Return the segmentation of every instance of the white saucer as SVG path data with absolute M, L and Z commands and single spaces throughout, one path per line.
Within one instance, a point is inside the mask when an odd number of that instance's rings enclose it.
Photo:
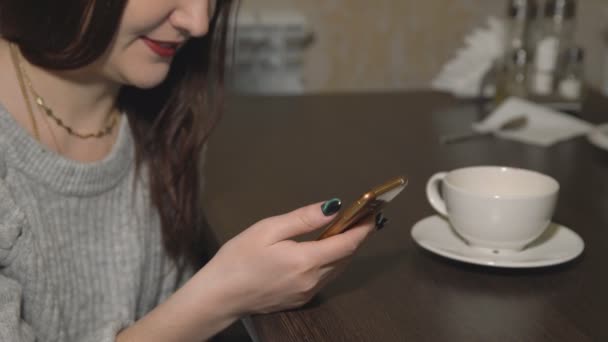
M 588 133 L 587 136 L 588 141 L 597 147 L 601 149 L 608 150 L 608 123 L 604 123 L 606 124 L 601 124 L 597 126 Z
M 584 243 L 580 236 L 565 226 L 554 223 L 536 240 L 523 250 L 519 252 L 500 253 L 496 254 L 489 250 L 471 247 L 464 242 L 452 229 L 447 221 L 439 216 L 435 215 L 426 218 L 415 224 L 411 232 L 413 239 L 422 247 L 432 252 L 448 258 L 458 260 L 463 262 L 487 266 L 510 268 L 526 268 L 550 266 L 566 262 L 575 258 L 583 252 Z

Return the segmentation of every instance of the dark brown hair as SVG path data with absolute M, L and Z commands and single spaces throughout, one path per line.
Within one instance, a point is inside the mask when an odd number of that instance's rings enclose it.
M 151 198 L 160 215 L 164 245 L 169 255 L 177 261 L 179 266 L 191 265 L 200 266 L 204 262 L 205 252 L 201 247 L 203 217 L 199 191 L 201 183 L 199 169 L 202 147 L 221 112 L 227 35 L 233 6 L 232 0 L 217 0 L 215 14 L 210 22 L 209 33 L 204 37 L 191 39 L 176 56 L 168 76 L 162 84 L 152 89 L 138 89 L 124 86 L 119 96 L 118 104 L 127 114 L 135 139 L 138 170 L 144 165 L 149 174 Z M 45 68 L 56 70 L 74 69 L 86 66 L 101 57 L 107 50 L 114 38 L 128 0 L 0 0 L 0 35 L 18 44 L 25 58 L 32 63 Z

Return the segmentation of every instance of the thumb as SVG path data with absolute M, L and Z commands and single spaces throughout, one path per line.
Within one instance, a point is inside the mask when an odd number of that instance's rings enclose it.
M 334 218 L 335 214 L 341 207 L 341 202 L 338 198 L 327 201 L 313 204 L 300 208 L 288 213 L 274 217 L 273 224 L 276 228 L 273 229 L 273 233 L 271 239 L 276 242 L 288 239 L 307 233 L 314 231 L 328 224 Z

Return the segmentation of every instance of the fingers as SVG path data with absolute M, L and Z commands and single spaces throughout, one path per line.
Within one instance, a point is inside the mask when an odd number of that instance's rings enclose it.
M 339 261 L 352 255 L 369 235 L 375 230 L 375 217 L 370 217 L 361 223 L 345 232 L 322 240 L 303 242 L 299 244 L 305 248 L 312 258 L 321 265 L 327 265 Z
M 272 242 L 276 242 L 293 238 L 294 237 L 317 230 L 328 224 L 333 218 L 336 212 L 340 209 L 341 203 L 337 198 L 329 201 L 312 204 L 295 210 L 286 214 L 270 218 L 272 225 L 270 236 Z

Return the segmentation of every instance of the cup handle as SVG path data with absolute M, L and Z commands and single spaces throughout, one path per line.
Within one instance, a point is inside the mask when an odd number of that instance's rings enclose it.
M 448 216 L 446 207 L 444 199 L 441 196 L 439 190 L 439 186 L 446 176 L 448 172 L 443 172 L 435 174 L 431 177 L 427 183 L 426 190 L 427 199 L 431 205 L 437 212 L 446 217 Z

